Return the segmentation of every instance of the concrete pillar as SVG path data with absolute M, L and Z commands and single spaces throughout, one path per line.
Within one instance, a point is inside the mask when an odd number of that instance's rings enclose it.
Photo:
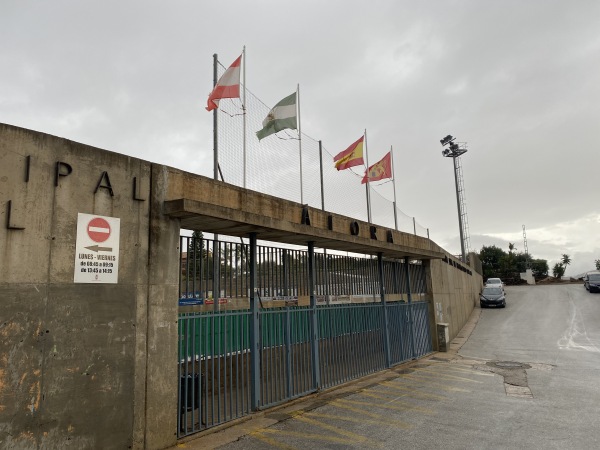
M 178 220 L 174 220 L 162 215 L 162 207 L 168 185 L 168 169 L 163 166 L 153 165 L 148 258 L 148 273 L 149 279 L 147 303 L 146 343 L 146 370 L 145 377 L 146 403 L 144 412 L 136 404 L 135 415 L 145 414 L 145 449 L 159 449 L 175 445 L 177 425 L 177 392 L 178 368 L 176 362 L 178 351 L 178 302 L 180 225 Z

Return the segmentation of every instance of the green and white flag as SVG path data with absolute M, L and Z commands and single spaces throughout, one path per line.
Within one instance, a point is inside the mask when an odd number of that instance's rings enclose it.
M 273 107 L 263 122 L 263 128 L 256 133 L 259 140 L 285 129 L 297 129 L 296 93 L 296 92 L 283 99 Z

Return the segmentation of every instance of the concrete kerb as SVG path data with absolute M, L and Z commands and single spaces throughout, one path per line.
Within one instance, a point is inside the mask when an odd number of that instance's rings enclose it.
M 435 352 L 418 359 L 399 364 L 391 368 L 300 398 L 288 402 L 268 409 L 256 412 L 242 418 L 234 420 L 180 440 L 176 445 L 168 450 L 183 449 L 197 450 L 214 449 L 235 441 L 248 434 L 313 410 L 336 399 L 346 397 L 384 382 L 398 378 L 399 374 L 417 363 L 431 359 L 450 361 L 459 358 L 458 352 L 468 339 L 475 328 L 482 312 L 479 308 L 474 308 L 468 320 L 455 339 L 451 341 L 448 352 Z

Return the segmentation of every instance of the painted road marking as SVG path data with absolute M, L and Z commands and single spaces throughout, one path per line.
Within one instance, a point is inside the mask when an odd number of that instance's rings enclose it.
M 297 448 L 275 440 L 269 437 L 265 436 L 265 432 L 269 432 L 267 428 L 262 430 L 250 433 L 250 436 L 255 439 L 259 440 L 273 447 L 285 450 L 297 450 Z
M 448 379 L 472 383 L 482 383 L 482 381 L 474 380 L 469 378 L 456 376 L 457 375 L 452 375 L 441 373 L 437 371 L 425 369 L 418 369 L 413 372 L 413 374 L 420 374 L 425 376 L 429 376 L 429 374 L 435 375 L 436 377 L 440 377 Z
M 312 425 L 337 434 L 343 437 L 347 438 L 352 442 L 370 443 L 375 442 L 368 438 L 353 432 L 341 429 L 337 427 L 303 416 L 299 416 L 294 419 Z
M 359 406 L 365 408 L 372 408 L 376 407 L 400 411 L 405 411 L 413 409 L 417 409 L 412 407 L 395 406 L 388 404 L 374 404 L 373 402 L 369 402 L 354 400 L 341 399 L 338 400 L 344 404 L 349 404 Z M 432 414 L 431 412 L 428 413 Z
M 397 397 L 390 399 L 390 397 L 383 396 L 375 394 L 365 392 L 361 392 L 360 396 L 361 395 L 381 400 L 389 400 L 383 404 L 374 403 L 376 404 L 371 403 L 372 406 L 377 407 L 387 407 L 390 403 L 394 403 L 396 405 L 400 405 L 403 409 L 408 410 L 415 410 L 422 413 L 427 414 L 433 414 L 433 411 L 419 406 L 404 402 L 398 400 L 401 398 L 404 398 L 404 396 Z
M 417 377 L 411 375 L 403 374 L 399 377 L 413 383 L 426 384 L 427 386 L 431 386 L 441 390 L 452 392 L 471 392 L 467 390 L 462 388 L 453 387 L 437 383 L 429 378 Z
M 374 419 L 383 423 L 390 424 L 404 429 L 408 429 L 412 428 L 412 425 L 404 422 L 398 421 L 389 421 L 383 416 L 379 414 L 364 410 L 364 408 L 359 408 L 349 405 L 341 403 L 340 400 L 336 400 L 330 403 L 331 405 L 341 409 L 347 410 L 358 414 L 362 417 L 370 417 Z
M 445 400 L 449 397 L 437 395 L 414 390 L 404 386 L 401 386 L 392 382 L 386 382 L 379 385 L 382 387 L 388 389 L 392 389 L 398 391 L 402 391 L 407 392 L 407 395 L 425 399 L 440 400 Z
M 338 444 L 347 445 L 355 444 L 357 442 L 355 440 L 347 438 L 343 438 L 327 435 L 322 435 L 310 433 L 306 433 L 291 431 L 281 430 L 270 428 L 266 428 L 252 434 L 258 433 L 262 434 L 266 433 L 271 434 L 275 434 L 282 437 L 291 437 L 312 440 L 330 442 Z
M 479 370 L 472 368 L 469 369 L 456 367 L 450 367 L 446 370 L 462 373 L 464 373 L 471 374 L 479 376 L 492 376 L 494 375 L 488 372 L 483 372 Z
M 311 417 L 317 417 L 317 418 L 334 420 L 345 421 L 354 423 L 365 424 L 379 425 L 386 424 L 392 426 L 397 426 L 399 422 L 395 421 L 389 420 L 384 416 L 373 414 L 373 415 L 378 417 L 375 419 L 366 419 L 362 417 L 364 415 L 363 411 L 357 408 L 352 408 L 353 412 L 359 413 L 362 416 L 359 418 L 356 416 L 343 416 L 335 414 L 326 414 L 311 412 L 307 414 Z M 406 428 L 410 428 L 410 425 L 406 424 Z
M 577 308 L 572 299 L 570 299 L 569 309 L 570 311 L 570 319 L 568 328 L 564 332 L 561 338 L 556 342 L 559 349 L 574 350 L 583 350 L 595 353 L 600 353 L 600 349 L 595 341 L 588 336 L 585 319 Z

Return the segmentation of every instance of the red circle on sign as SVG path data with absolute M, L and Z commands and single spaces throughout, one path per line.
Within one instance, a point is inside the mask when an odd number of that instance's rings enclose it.
M 105 219 L 97 217 L 91 220 L 88 225 L 87 230 L 88 236 L 95 242 L 100 243 L 106 241 L 110 236 L 111 231 L 109 223 Z

